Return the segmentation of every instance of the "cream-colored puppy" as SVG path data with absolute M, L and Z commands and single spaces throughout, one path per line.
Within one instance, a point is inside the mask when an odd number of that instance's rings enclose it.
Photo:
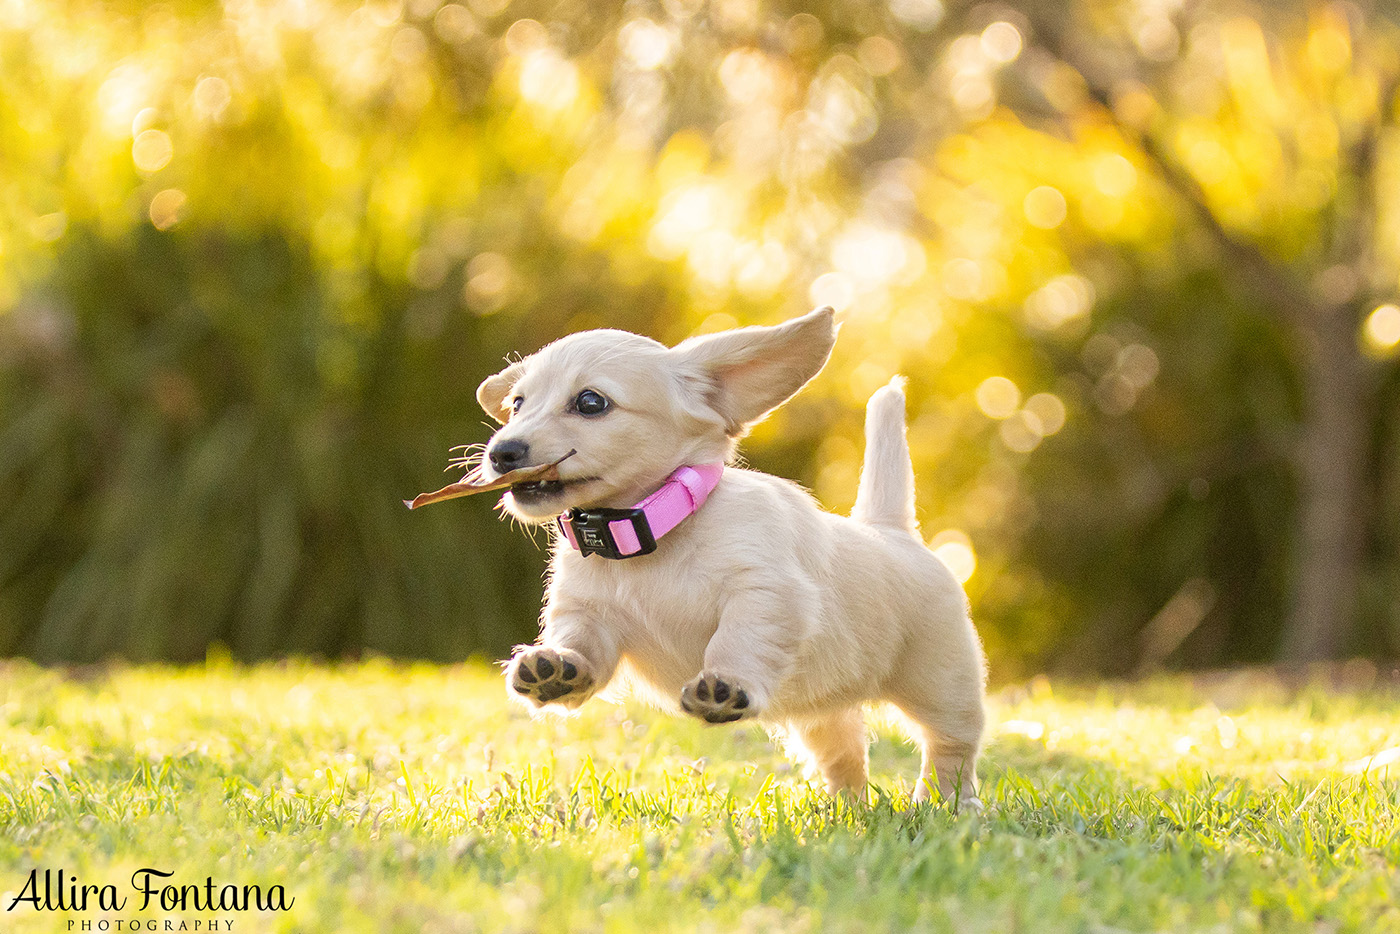
M 867 412 L 865 464 L 851 517 L 826 513 L 795 483 L 754 471 L 726 466 L 704 504 L 657 541 L 655 551 L 618 560 L 579 552 L 564 535 L 556 533 L 541 635 L 536 645 L 519 647 L 506 670 L 511 691 L 533 703 L 576 707 L 625 673 L 627 681 L 658 702 L 713 723 L 754 718 L 784 731 L 790 746 L 823 773 L 829 788 L 863 795 L 869 770 L 863 702 L 888 701 L 908 715 L 924 755 L 915 800 L 926 799 L 935 780 L 945 800 L 977 805 L 975 767 L 984 728 L 984 659 L 960 583 L 921 541 L 915 519 L 913 473 L 905 436 L 903 397 L 898 379 L 871 396 Z M 576 453 L 559 465 L 560 481 L 518 485 L 503 497 L 508 512 L 530 523 L 554 523 L 567 510 L 627 509 L 659 489 L 678 467 L 729 463 L 745 431 L 791 397 L 822 369 L 837 332 L 831 309 L 822 309 L 775 327 L 749 327 L 688 340 L 673 348 L 627 332 L 600 329 L 567 336 L 483 381 L 476 394 L 485 411 L 504 424 L 486 447 L 484 477 Z

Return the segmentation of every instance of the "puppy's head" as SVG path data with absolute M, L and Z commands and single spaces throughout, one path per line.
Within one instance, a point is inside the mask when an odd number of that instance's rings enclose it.
M 502 500 L 512 514 L 527 521 L 545 522 L 569 508 L 629 507 L 659 486 L 678 466 L 726 460 L 745 431 L 792 396 L 820 371 L 832 350 L 836 333 L 832 309 L 824 308 L 777 326 L 744 328 L 690 339 L 673 348 L 621 330 L 592 330 L 568 336 L 484 380 L 476 393 L 485 412 L 503 424 L 487 446 L 482 472 L 488 479 L 517 468 L 550 463 L 575 450 L 559 467 L 560 481 L 517 485 Z

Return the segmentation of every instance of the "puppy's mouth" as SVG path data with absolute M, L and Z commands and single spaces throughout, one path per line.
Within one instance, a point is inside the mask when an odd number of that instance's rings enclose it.
M 513 498 L 522 505 L 535 506 L 563 496 L 568 490 L 601 479 L 594 476 L 576 478 L 549 480 L 540 480 L 514 484 L 510 486 L 509 491 Z

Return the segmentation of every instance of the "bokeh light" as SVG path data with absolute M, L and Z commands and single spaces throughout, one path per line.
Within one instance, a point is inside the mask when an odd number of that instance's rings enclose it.
M 168 165 L 173 155 L 173 147 L 170 137 L 164 132 L 154 129 L 148 129 L 140 132 L 135 138 L 132 147 L 132 158 L 137 170 L 146 175 L 153 174 Z
M 152 224 L 159 230 L 167 230 L 174 226 L 181 218 L 187 199 L 185 193 L 178 189 L 164 189 L 154 195 L 149 206 L 148 214 Z
M 944 4 L 939 0 L 890 0 L 890 11 L 899 21 L 920 31 L 928 31 L 933 29 L 942 21 L 945 11 Z
M 1036 328 L 1049 331 L 1086 316 L 1092 307 L 1095 295 L 1092 283 L 1085 277 L 1075 274 L 1068 274 L 1055 277 L 1029 295 L 1024 304 L 1026 319 Z
M 1375 308 L 1367 317 L 1364 324 L 1364 341 L 1367 348 L 1374 353 L 1380 355 L 1388 355 L 1395 352 L 1400 345 L 1400 306 L 1388 303 Z
M 855 289 L 850 277 L 842 273 L 832 272 L 817 277 L 812 283 L 809 289 L 810 304 L 818 307 L 828 305 L 838 312 L 844 311 L 851 307 L 855 296 Z
M 1034 227 L 1045 229 L 1053 229 L 1063 223 L 1067 215 L 1067 203 L 1063 194 L 1057 189 L 1051 186 L 1041 185 L 1028 192 L 1023 201 L 1023 208 L 1026 219 Z
M 232 91 L 227 81 L 221 77 L 209 76 L 200 79 L 193 92 L 193 103 L 198 113 L 206 119 L 217 120 L 222 117 L 232 100 Z
M 982 381 L 976 389 L 975 396 L 978 406 L 984 414 L 993 419 L 1006 419 L 1015 413 L 1021 401 L 1021 391 L 1013 381 L 1003 376 L 993 376 Z
M 1129 160 L 1122 155 L 1110 153 L 1099 157 L 1093 162 L 1093 176 L 1095 185 L 1103 194 L 1119 198 L 1124 197 L 1131 193 L 1137 183 L 1137 171 Z
M 1065 425 L 1067 414 L 1063 401 L 1054 393 L 1036 393 L 1025 402 L 1025 410 L 1035 416 L 1040 433 L 1045 437 L 1058 433 Z
M 1022 48 L 1022 38 L 1018 29 L 1011 23 L 1004 21 L 997 21 L 986 27 L 980 35 L 980 44 L 983 51 L 991 61 L 1004 65 L 1013 61 L 1019 56 Z
M 618 41 L 625 55 L 636 67 L 646 70 L 653 70 L 668 64 L 675 54 L 677 40 L 673 32 L 647 18 L 641 18 L 627 22 L 619 32 Z
M 998 434 L 1007 448 L 1016 453 L 1029 453 L 1039 445 L 1045 434 L 1041 421 L 1033 410 L 1023 409 L 1005 418 L 998 427 Z
M 960 529 L 946 529 L 934 535 L 928 543 L 934 554 L 953 574 L 959 581 L 965 583 L 970 580 L 977 568 L 977 558 L 971 541 L 968 535 Z

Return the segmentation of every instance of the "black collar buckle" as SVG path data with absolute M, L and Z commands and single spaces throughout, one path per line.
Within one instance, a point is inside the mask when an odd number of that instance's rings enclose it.
M 619 560 L 651 553 L 657 549 L 657 543 L 643 510 L 639 508 L 621 509 L 600 508 L 591 510 L 570 509 L 561 514 L 558 520 L 562 528 L 567 522 L 582 556 L 597 554 L 610 559 Z M 612 533 L 611 524 L 618 521 L 630 521 L 640 547 L 638 551 L 622 554 Z

